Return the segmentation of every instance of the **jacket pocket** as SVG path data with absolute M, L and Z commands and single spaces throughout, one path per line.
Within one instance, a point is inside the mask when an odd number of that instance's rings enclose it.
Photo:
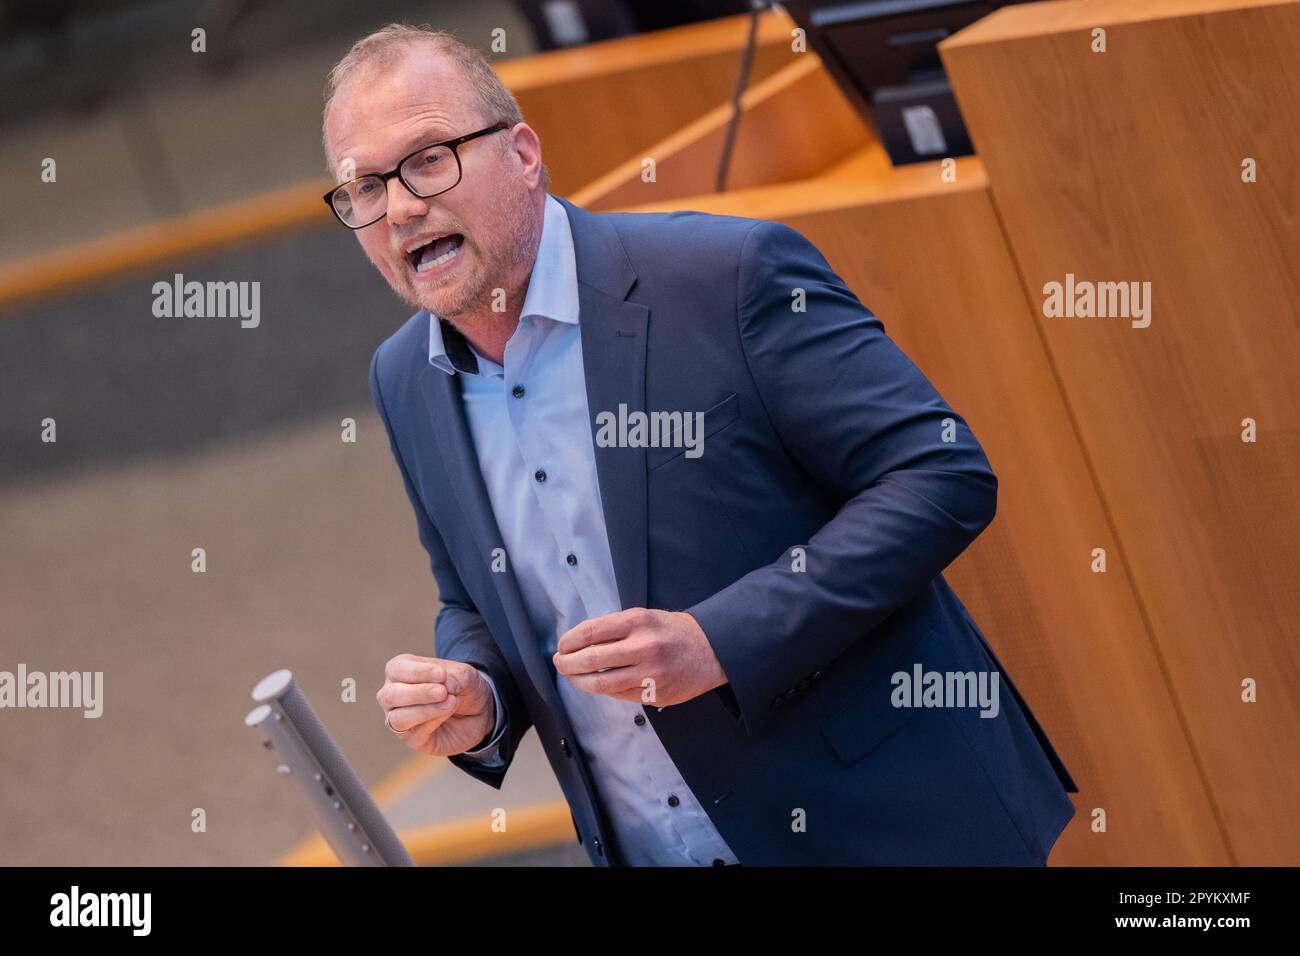
M 707 439 L 722 428 L 735 421 L 739 414 L 739 402 L 737 393 L 733 393 L 704 411 L 701 444 L 701 455 L 707 454 Z M 652 471 L 670 462 L 683 457 L 688 449 L 683 445 L 681 431 L 674 429 L 668 447 L 652 448 L 647 450 L 647 470 Z M 693 412 L 683 412 L 682 414 L 696 414 Z
M 874 670 L 860 685 L 852 700 L 840 709 L 821 719 L 820 728 L 823 736 L 843 763 L 850 765 L 856 763 L 881 744 L 917 715 L 924 708 L 911 706 L 895 707 L 892 701 L 894 686 L 891 678 L 901 665 L 910 673 L 912 664 L 921 663 L 924 670 L 936 669 L 931 659 L 939 647 L 936 631 L 931 630 L 895 659 L 888 667 Z

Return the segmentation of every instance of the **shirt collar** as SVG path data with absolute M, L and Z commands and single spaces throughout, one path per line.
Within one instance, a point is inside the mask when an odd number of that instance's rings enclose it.
M 577 324 L 579 308 L 575 254 L 570 223 L 562 205 L 549 193 L 545 201 L 542 232 L 520 318 L 521 323 L 531 317 L 545 318 L 567 324 Z M 461 333 L 448 322 L 429 314 L 429 363 L 450 375 L 458 371 L 468 374 L 478 374 L 480 360 L 495 368 L 495 363 L 478 355 Z

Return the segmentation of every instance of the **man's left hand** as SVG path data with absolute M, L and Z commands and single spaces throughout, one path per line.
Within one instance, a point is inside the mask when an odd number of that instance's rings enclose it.
M 660 707 L 682 703 L 728 682 L 708 639 L 693 616 L 686 612 L 633 608 L 584 621 L 560 636 L 553 660 L 559 674 L 567 675 L 575 686 L 587 692 Z

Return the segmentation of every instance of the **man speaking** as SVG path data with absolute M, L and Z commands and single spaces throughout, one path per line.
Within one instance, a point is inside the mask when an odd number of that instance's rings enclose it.
M 441 596 L 433 655 L 402 654 L 389 661 L 379 699 L 388 725 L 413 751 L 445 757 L 483 782 L 499 788 L 522 736 L 535 726 L 593 865 L 1042 864 L 1074 809 L 1066 792 L 1078 789 L 942 572 L 994 517 L 997 480 L 971 431 L 802 235 L 776 222 L 699 214 L 591 214 L 549 195 L 540 141 L 481 54 L 446 34 L 392 25 L 359 41 L 329 75 L 324 122 L 326 155 L 338 185 L 325 199 L 398 295 L 419 311 L 375 351 L 369 377 Z

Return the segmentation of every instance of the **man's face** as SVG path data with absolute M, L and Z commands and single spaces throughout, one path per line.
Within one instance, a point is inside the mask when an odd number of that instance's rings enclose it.
M 387 182 L 387 215 L 355 233 L 367 256 L 399 296 L 410 305 L 452 321 L 459 314 L 488 308 L 495 288 L 514 294 L 527 280 L 535 253 L 542 197 L 533 198 L 540 176 L 540 155 L 535 134 L 522 123 L 513 129 L 486 135 L 458 147 L 463 172 L 461 180 L 452 190 L 427 199 L 416 198 L 396 177 Z M 500 117 L 482 115 L 477 101 L 448 58 L 432 49 L 418 46 L 406 52 L 395 65 L 379 69 L 364 67 L 338 90 L 326 120 L 327 141 L 335 170 L 351 165 L 357 176 L 390 170 L 408 154 L 425 145 L 462 136 L 496 123 Z

